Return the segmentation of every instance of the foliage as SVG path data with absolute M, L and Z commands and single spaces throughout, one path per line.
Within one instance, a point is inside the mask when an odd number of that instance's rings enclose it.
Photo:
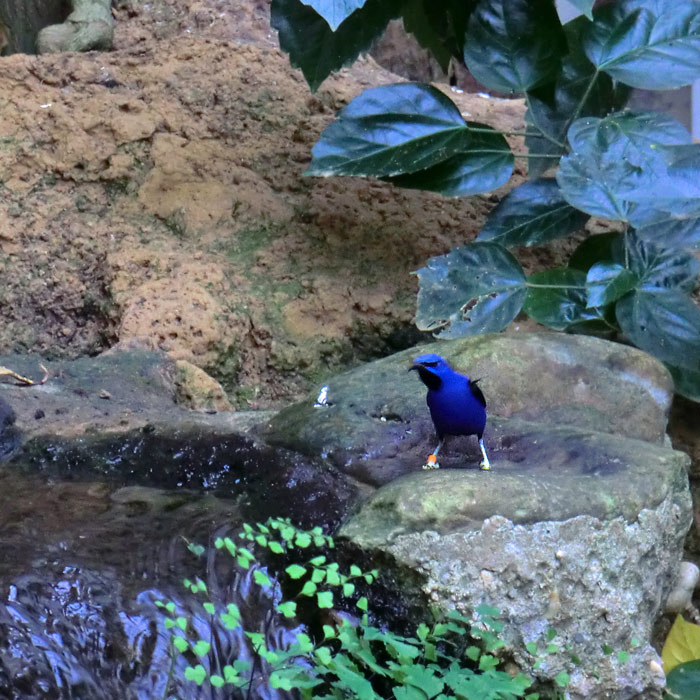
M 677 616 L 666 640 L 662 652 L 664 670 L 667 676 L 667 696 L 681 700 L 700 700 L 700 626 L 686 621 L 681 615 Z
M 302 698 L 322 700 L 349 698 L 369 700 L 392 697 L 396 700 L 491 700 L 538 699 L 538 693 L 528 692 L 533 681 L 523 674 L 512 676 L 498 669 L 500 662 L 495 652 L 504 644 L 498 637 L 504 625 L 497 619 L 498 610 L 485 605 L 477 609 L 474 620 L 454 610 L 443 617 L 435 614 L 432 624 L 420 623 L 412 636 L 400 635 L 369 623 L 367 596 L 359 596 L 358 585 L 374 583 L 377 571 L 364 572 L 354 564 L 346 572 L 318 549 L 330 552 L 335 542 L 318 528 L 306 532 L 295 527 L 288 520 L 270 519 L 265 524 L 245 525 L 237 537 L 219 537 L 215 542 L 215 549 L 230 556 L 236 567 L 252 572 L 255 585 L 271 593 L 272 608 L 268 612 L 264 629 L 244 629 L 244 619 L 237 604 L 210 600 L 207 583 L 198 578 L 183 581 L 190 593 L 202 598 L 211 622 L 208 631 L 196 624 L 171 601 L 161 599 L 156 603 L 164 616 L 164 625 L 170 632 L 173 658 L 185 657 L 184 677 L 198 686 L 207 684 L 247 698 L 259 696 L 256 689 L 265 684 L 284 691 L 298 690 Z M 268 633 L 274 617 L 295 620 L 304 600 L 324 614 L 317 636 L 297 625 L 292 643 L 275 644 Z M 218 624 L 229 630 L 243 630 L 251 653 L 229 661 L 216 653 L 223 646 L 214 629 Z M 254 553 L 262 550 L 282 558 L 284 568 L 275 578 Z M 334 610 L 341 599 L 347 604 L 352 599 L 359 619 Z M 554 680 L 558 687 L 566 686 L 568 677 L 563 671 Z M 191 551 L 200 556 L 206 553 L 202 546 L 190 545 Z M 540 654 L 535 644 L 530 652 L 536 657 Z
M 700 401 L 700 310 L 690 297 L 698 282 L 698 262 L 691 251 L 700 249 L 700 149 L 682 124 L 661 113 L 621 111 L 630 87 L 658 90 L 680 87 L 700 78 L 700 3 L 689 0 L 621 0 L 593 9 L 593 0 L 574 1 L 584 15 L 562 27 L 552 0 L 293 0 L 272 0 L 272 18 L 283 48 L 314 90 L 334 70 L 353 61 L 384 29 L 390 17 L 401 17 L 407 30 L 445 67 L 451 59 L 461 61 L 489 89 L 524 96 L 527 109 L 523 148 L 514 154 L 503 134 L 485 125 L 465 121 L 454 103 L 437 88 L 416 82 L 366 89 L 339 113 L 315 146 L 308 175 L 376 176 L 398 186 L 431 190 L 451 197 L 490 191 L 509 180 L 515 157 L 527 158 L 530 181 L 515 187 L 490 214 L 476 242 L 431 259 L 418 273 L 420 286 L 416 323 L 444 339 L 502 330 L 522 311 L 541 323 L 559 330 L 593 333 L 624 339 L 655 355 L 669 367 L 680 393 Z M 527 276 L 507 248 L 538 245 L 580 232 L 591 215 L 609 219 L 617 232 L 585 238 L 566 266 Z

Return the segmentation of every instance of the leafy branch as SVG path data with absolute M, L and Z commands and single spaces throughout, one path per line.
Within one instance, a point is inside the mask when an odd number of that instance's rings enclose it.
M 467 196 L 496 189 L 510 180 L 515 156 L 527 158 L 530 180 L 514 188 L 490 214 L 476 242 L 429 260 L 417 274 L 420 282 L 416 325 L 445 339 L 503 330 L 520 312 L 553 329 L 601 334 L 631 343 L 663 360 L 673 376 L 679 393 L 700 401 L 700 310 L 691 297 L 698 283 L 698 264 L 691 251 L 700 249 L 700 149 L 680 122 L 658 113 L 621 111 L 629 88 L 672 89 L 700 79 L 700 4 L 691 0 L 623 0 L 594 9 L 592 0 L 575 0 L 584 15 L 562 27 L 552 0 L 480 0 L 441 3 L 439 8 L 430 0 L 384 3 L 384 13 L 404 17 L 405 26 L 444 64 L 446 55 L 463 60 L 470 72 L 489 89 L 524 95 L 527 107 L 525 131 L 499 132 L 484 124 L 466 122 L 450 99 L 433 85 L 404 83 L 367 89 L 342 109 L 314 147 L 308 175 L 377 177 L 397 186 L 435 191 L 446 196 Z M 304 34 L 291 9 L 299 0 L 272 0 L 281 45 L 316 88 L 320 77 L 354 60 L 361 37 L 352 23 L 364 22 L 362 40 L 380 35 L 387 23 L 372 1 L 314 0 L 312 13 L 328 28 L 323 40 L 333 59 L 304 64 L 315 43 L 311 32 L 302 48 L 286 41 L 291 29 Z M 526 275 L 509 248 L 544 244 L 582 231 L 590 215 L 617 222 L 623 233 L 586 237 L 564 267 Z M 504 135 L 524 136 L 528 154 L 512 153 Z M 541 177 L 557 165 L 556 177 Z

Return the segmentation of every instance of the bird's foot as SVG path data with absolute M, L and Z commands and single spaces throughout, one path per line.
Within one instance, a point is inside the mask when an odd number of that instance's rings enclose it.
M 491 470 L 491 465 L 487 458 L 480 463 L 480 469 L 483 471 L 487 471 Z
M 439 469 L 440 466 L 437 460 L 437 456 L 435 454 L 431 454 L 427 459 L 426 464 L 422 465 L 424 470 L 428 470 Z

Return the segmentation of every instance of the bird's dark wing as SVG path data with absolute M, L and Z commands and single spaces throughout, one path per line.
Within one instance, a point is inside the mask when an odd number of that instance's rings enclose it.
M 486 401 L 483 393 L 478 385 L 479 379 L 475 380 L 469 380 L 469 386 L 472 394 L 477 401 L 482 404 L 482 406 L 486 407 Z

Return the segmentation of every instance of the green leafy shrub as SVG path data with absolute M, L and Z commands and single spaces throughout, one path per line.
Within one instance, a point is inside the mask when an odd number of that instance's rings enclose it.
M 203 606 L 210 618 L 209 630 L 195 623 L 171 601 L 161 599 L 155 603 L 162 612 L 164 625 L 170 632 L 173 661 L 184 656 L 184 677 L 195 685 L 226 689 L 228 697 L 258 697 L 263 687 L 299 692 L 302 698 L 321 700 L 340 698 L 414 700 L 491 700 L 538 699 L 538 693 L 529 692 L 533 681 L 522 673 L 512 676 L 498 668 L 501 662 L 494 653 L 504 644 L 498 637 L 503 627 L 496 609 L 481 605 L 473 619 L 453 611 L 444 616 L 435 614 L 432 624 L 420 623 L 412 636 L 400 635 L 369 623 L 368 598 L 359 594 L 358 585 L 374 583 L 377 571 L 365 572 L 353 564 L 344 572 L 338 563 L 327 558 L 335 543 L 318 528 L 308 531 L 297 529 L 288 520 L 270 519 L 265 524 L 247 525 L 237 536 L 216 539 L 215 549 L 230 556 L 229 564 L 251 573 L 254 585 L 269 592 L 270 608 L 261 629 L 245 629 L 243 616 L 236 603 L 210 600 L 207 583 L 199 578 L 183 581 L 190 593 L 205 600 Z M 243 631 L 248 641 L 248 650 L 235 659 L 222 658 L 223 644 L 216 627 Z M 296 623 L 292 642 L 276 643 L 270 631 L 274 618 L 285 618 Z M 318 621 L 316 634 L 299 625 L 297 616 L 303 603 L 313 603 Z M 284 559 L 279 574 L 272 576 L 255 553 L 261 550 Z M 340 600 L 357 615 L 343 614 L 337 608 Z M 563 688 L 569 678 L 563 671 L 554 681 Z M 202 546 L 190 545 L 191 551 L 200 556 L 206 553 Z
M 512 190 L 489 216 L 476 242 L 431 259 L 419 272 L 417 327 L 450 338 L 503 330 L 521 310 L 540 323 L 559 330 L 600 334 L 624 339 L 653 354 L 669 367 L 680 393 L 700 401 L 700 311 L 690 296 L 698 282 L 699 264 L 692 251 L 700 248 L 700 149 L 682 124 L 662 113 L 621 111 L 631 87 L 655 90 L 678 88 L 700 78 L 700 4 L 691 0 L 621 0 L 593 9 L 594 0 L 573 2 L 585 15 L 562 26 L 552 0 L 281 0 L 272 0 L 272 22 L 279 32 L 280 45 L 314 90 L 333 71 L 351 62 L 382 33 L 389 19 L 401 16 L 405 27 L 446 68 L 449 60 L 459 60 L 489 89 L 524 96 L 527 108 L 523 147 L 515 154 L 502 134 L 485 125 L 465 121 L 456 105 L 444 93 L 425 83 L 404 83 L 367 89 L 347 105 L 315 144 L 309 174 L 377 177 L 398 186 L 430 190 L 452 197 L 487 192 L 508 182 L 515 157 L 527 158 L 530 180 Z M 509 248 L 542 244 L 580 231 L 591 215 L 616 222 L 619 232 L 586 237 L 566 265 L 527 276 Z

